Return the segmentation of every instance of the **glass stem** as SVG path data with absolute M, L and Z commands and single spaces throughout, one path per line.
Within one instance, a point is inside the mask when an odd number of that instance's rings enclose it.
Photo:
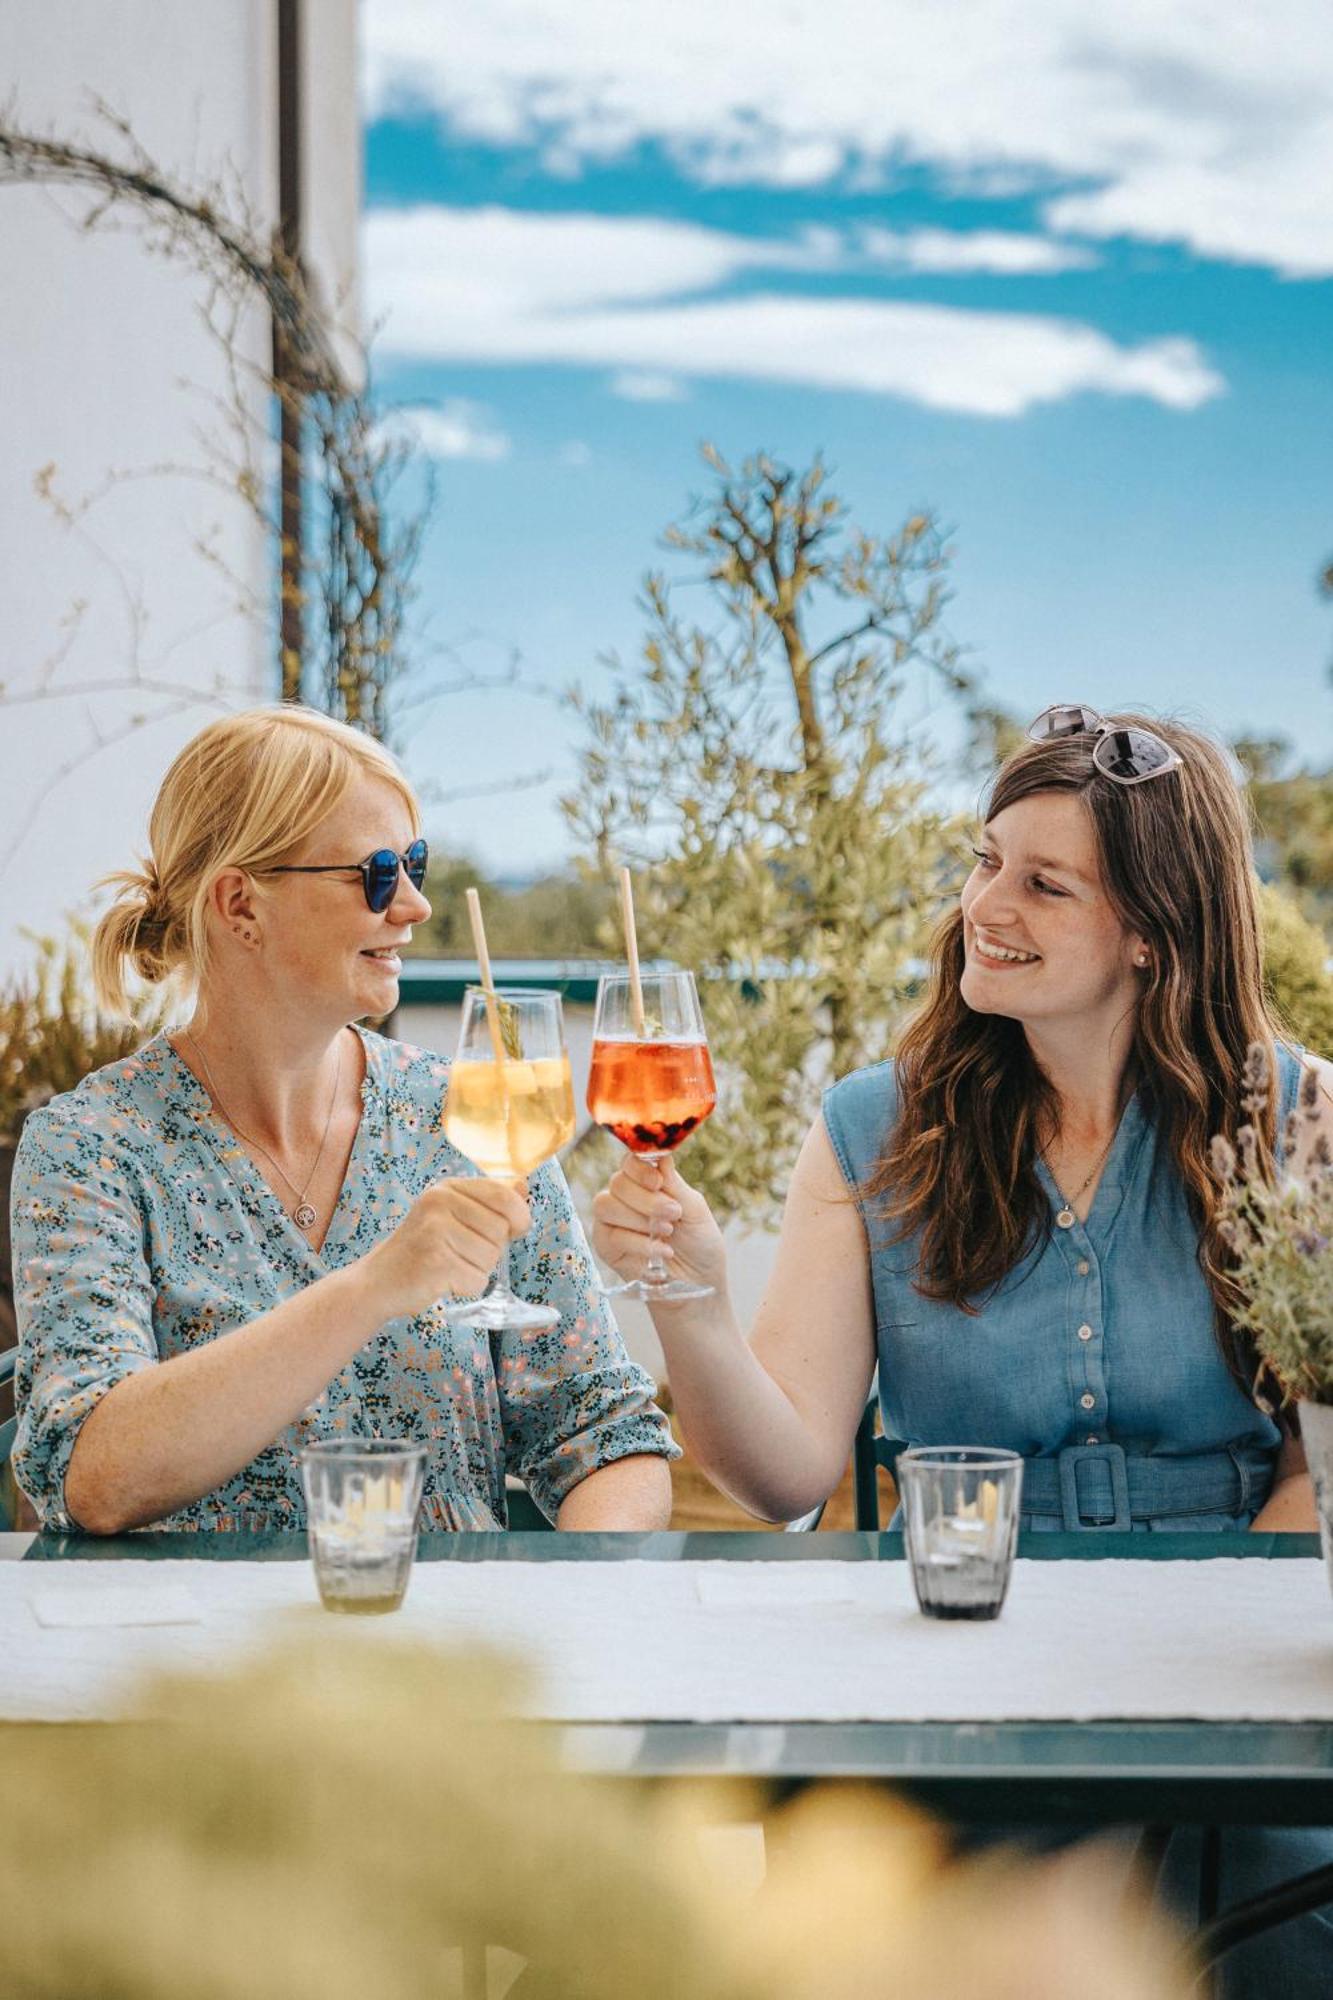
M 501 1265 L 497 1264 L 488 1279 L 482 1293 L 479 1297 L 482 1301 L 502 1297 L 509 1301 L 514 1296 L 506 1280 L 501 1278 Z
M 658 1285 L 670 1282 L 672 1274 L 661 1251 L 652 1246 L 662 1240 L 655 1213 L 650 1219 L 649 1226 L 650 1252 L 641 1277 L 641 1282 L 651 1285 Z M 663 1154 L 646 1154 L 642 1156 L 660 1168 L 663 1161 L 667 1156 Z

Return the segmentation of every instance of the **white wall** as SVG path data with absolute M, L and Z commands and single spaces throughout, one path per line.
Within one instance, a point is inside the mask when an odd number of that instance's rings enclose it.
M 274 696 L 271 637 L 237 608 L 239 596 L 271 600 L 274 556 L 244 503 L 202 476 L 211 461 L 198 436 L 224 386 L 221 354 L 201 322 L 202 285 L 185 269 L 148 254 L 135 216 L 94 234 L 79 233 L 80 200 L 45 190 L 0 186 L 0 543 L 7 582 L 0 707 L 0 977 L 30 956 L 19 927 L 51 931 L 105 870 L 125 864 L 144 845 L 151 798 L 170 757 L 220 707 Z M 194 185 L 232 174 L 261 218 L 272 217 L 276 200 L 276 8 L 273 0 L 10 0 L 0 12 L 0 77 L 14 120 L 29 129 L 99 144 L 109 142 L 90 105 L 96 95 L 122 114 L 159 164 Z M 305 66 L 308 234 L 329 295 L 353 295 L 359 170 L 355 81 L 355 0 L 316 0 Z M 75 530 L 61 525 L 33 494 L 33 479 L 50 464 L 61 496 L 74 503 L 100 489 L 112 470 L 178 467 L 115 484 Z M 186 697 L 153 688 L 80 693 L 85 686 L 121 682 L 136 665 L 146 682 L 187 684 Z M 257 312 L 247 334 L 256 359 L 267 355 L 268 322 Z M 207 538 L 232 582 L 195 550 Z M 58 699 L 26 700 L 44 676 Z

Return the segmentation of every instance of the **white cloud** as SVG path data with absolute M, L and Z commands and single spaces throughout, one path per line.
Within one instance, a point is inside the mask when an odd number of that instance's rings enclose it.
M 1090 15 L 1085 0 L 959 0 L 929 8 L 908 0 L 834 0 L 774 7 L 771 0 L 641 0 L 630 10 L 619 0 L 533 0 L 367 0 L 364 22 L 366 88 L 370 110 L 430 109 L 462 137 L 498 145 L 538 146 L 567 173 L 656 141 L 699 182 L 815 187 L 843 175 L 863 186 L 920 165 L 976 191 L 1028 188 L 1049 196 L 1052 227 L 1184 243 L 1203 256 L 1259 262 L 1299 277 L 1333 273 L 1333 43 L 1326 0 L 1266 0 L 1261 8 L 1224 0 L 1125 0 Z
M 614 376 L 610 385 L 611 393 L 624 400 L 644 402 L 677 402 L 685 399 L 687 391 L 678 378 L 668 373 L 622 370 Z
M 1004 231 L 952 231 L 934 227 L 901 232 L 869 226 L 859 233 L 858 241 L 863 254 L 873 261 L 920 273 L 950 275 L 982 272 L 999 275 L 1050 275 L 1073 269 L 1091 268 L 1101 260 L 1087 247 L 1023 233 Z
M 508 457 L 512 440 L 494 425 L 491 414 L 484 406 L 465 399 L 452 399 L 440 405 L 406 405 L 384 412 L 377 426 L 381 436 L 411 445 L 429 457 L 441 459 L 465 459 L 495 462 Z
M 1168 337 L 1124 348 L 1090 326 L 1059 318 L 774 291 L 729 298 L 690 296 L 763 263 L 809 262 L 808 246 L 766 257 L 753 241 L 675 223 L 420 207 L 369 215 L 365 240 L 367 288 L 385 351 L 451 363 L 567 364 L 673 377 L 752 378 L 901 396 L 935 408 L 1006 417 L 1082 391 L 1145 396 L 1174 409 L 1191 409 L 1225 387 L 1192 340 Z

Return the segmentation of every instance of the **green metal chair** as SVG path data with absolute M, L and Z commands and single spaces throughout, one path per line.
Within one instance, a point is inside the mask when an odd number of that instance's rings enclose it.
M 11 1414 L 0 1423 L 0 1531 L 10 1531 L 16 1527 L 18 1519 L 18 1493 L 10 1461 L 17 1430 L 17 1417 Z M 11 1349 L 0 1355 L 0 1394 L 7 1390 L 11 1401 L 17 1356 L 17 1349 Z
M 901 1445 L 877 1433 L 878 1400 L 873 1390 L 859 1422 L 853 1445 L 853 1491 L 855 1527 L 860 1532 L 878 1532 L 880 1525 L 877 1474 L 881 1466 L 892 1474 Z M 809 1513 L 785 1525 L 785 1532 L 810 1532 L 819 1527 L 826 1504 L 822 1503 Z
M 553 1531 L 553 1525 L 541 1511 L 526 1488 L 516 1481 L 507 1485 L 508 1530 L 525 1532 L 540 1531 Z

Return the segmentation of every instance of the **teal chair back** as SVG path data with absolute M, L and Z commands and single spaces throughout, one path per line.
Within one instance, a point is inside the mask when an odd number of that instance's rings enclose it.
M 549 1531 L 553 1525 L 541 1511 L 526 1488 L 515 1482 L 509 1485 L 506 1496 L 509 1530 L 523 1532 Z
M 880 1525 L 878 1470 L 882 1467 L 892 1475 L 901 1445 L 884 1437 L 877 1432 L 878 1407 L 877 1396 L 872 1394 L 865 1407 L 855 1435 L 852 1461 L 855 1528 L 860 1532 L 878 1532 Z M 785 1532 L 811 1532 L 819 1527 L 826 1507 L 823 1502 L 808 1514 L 785 1524 Z
M 0 1531 L 10 1531 L 18 1524 L 18 1494 L 10 1461 L 17 1428 L 17 1417 L 10 1415 L 0 1422 Z M 5 1404 L 12 1402 L 13 1382 L 18 1350 L 11 1349 L 0 1355 L 0 1394 Z

